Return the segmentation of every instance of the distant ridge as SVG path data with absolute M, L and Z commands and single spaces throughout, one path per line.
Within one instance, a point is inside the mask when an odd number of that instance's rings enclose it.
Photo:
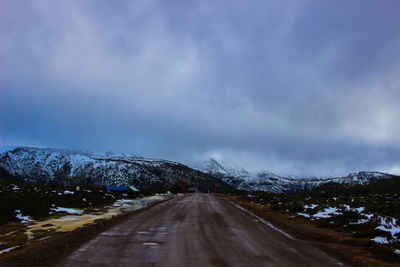
M 356 173 L 352 173 L 344 177 L 322 178 L 296 178 L 279 176 L 271 172 L 264 171 L 255 173 L 249 172 L 243 169 L 237 170 L 231 167 L 225 167 L 213 158 L 212 158 L 202 163 L 199 169 L 202 171 L 222 180 L 240 190 L 255 191 L 263 191 L 277 193 L 284 193 L 300 191 L 306 189 L 311 189 L 325 183 L 334 182 L 351 185 L 362 184 L 368 184 L 370 181 L 378 179 L 386 179 L 396 177 L 393 175 L 381 172 L 375 172 L 361 171 Z

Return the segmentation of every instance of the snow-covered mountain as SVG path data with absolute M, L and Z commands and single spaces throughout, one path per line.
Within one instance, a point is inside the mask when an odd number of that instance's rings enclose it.
M 298 191 L 313 188 L 323 183 L 332 182 L 337 182 L 351 185 L 356 184 L 365 184 L 374 179 L 390 178 L 394 175 L 377 172 L 366 172 L 352 173 L 345 177 L 329 178 L 294 178 L 278 176 L 270 172 L 260 172 L 256 173 L 224 166 L 212 158 L 206 162 L 197 170 L 179 163 L 165 160 L 144 158 L 140 156 L 110 153 L 100 154 L 94 154 L 87 152 L 80 152 L 65 150 L 32 148 L 28 147 L 0 147 L 0 181 L 7 179 L 47 184 L 104 186 L 105 185 L 132 185 L 140 189 L 167 189 L 177 184 L 182 186 L 184 180 L 189 191 L 213 192 L 214 188 L 214 182 L 217 182 L 218 191 L 228 191 L 233 188 L 250 191 L 263 191 L 281 193 Z
M 352 173 L 344 177 L 324 178 L 300 178 L 282 177 L 266 171 L 254 173 L 243 169 L 237 170 L 230 167 L 225 167 L 214 159 L 210 159 L 202 164 L 199 168 L 202 171 L 220 179 L 240 190 L 255 191 L 262 191 L 278 193 L 282 193 L 299 191 L 305 189 L 310 189 L 315 187 L 324 183 L 333 182 L 350 185 L 361 184 L 366 184 L 375 179 L 393 178 L 393 175 L 379 172 L 368 172 L 364 171 L 356 173 Z
M 191 168 L 179 163 L 165 160 L 151 159 L 130 155 L 108 153 L 104 154 L 94 154 L 86 152 L 79 152 L 66 150 L 33 148 L 27 147 L 4 147 L 0 149 L 0 178 L 5 177 L 12 180 L 17 179 L 28 182 L 48 184 L 73 185 L 89 185 L 93 186 L 116 185 L 134 186 L 140 189 L 167 189 L 171 187 L 175 184 L 182 186 L 185 180 L 187 190 L 192 191 L 201 191 L 205 192 L 214 190 L 214 181 L 217 182 L 217 187 L 219 191 L 226 191 L 233 188 L 226 183 L 200 171 Z

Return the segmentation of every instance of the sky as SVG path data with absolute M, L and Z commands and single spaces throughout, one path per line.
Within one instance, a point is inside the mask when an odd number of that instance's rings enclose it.
M 173 160 L 192 165 L 212 157 L 226 164 L 254 171 L 266 170 L 282 175 L 315 176 L 337 176 L 363 170 L 375 170 L 400 174 L 400 0 L 339 0 L 335 1 L 281 0 L 214 1 L 92 0 L 1 0 L 0 8 L 0 145 L 22 145 L 102 152 L 111 151 Z

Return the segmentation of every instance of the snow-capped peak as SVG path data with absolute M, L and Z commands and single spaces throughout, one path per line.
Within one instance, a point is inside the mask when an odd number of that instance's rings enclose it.
M 219 175 L 217 174 L 227 175 L 228 173 L 227 169 L 224 168 L 218 161 L 213 158 L 210 158 L 210 159 L 202 163 L 200 167 L 201 171 L 203 171 L 210 174 Z
M 225 167 L 214 159 L 210 159 L 207 164 L 202 165 L 207 167 L 201 169 L 202 171 L 220 178 L 226 182 L 242 190 L 255 191 L 264 191 L 280 193 L 297 191 L 305 189 L 310 189 L 324 183 L 331 182 L 335 182 L 347 184 L 366 184 L 375 179 L 391 178 L 393 176 L 389 174 L 378 172 L 371 172 L 363 171 L 356 173 L 352 173 L 344 177 L 328 178 L 312 178 L 290 177 L 283 177 L 268 171 L 254 172 L 250 172 L 243 169 L 238 170 L 231 167 Z

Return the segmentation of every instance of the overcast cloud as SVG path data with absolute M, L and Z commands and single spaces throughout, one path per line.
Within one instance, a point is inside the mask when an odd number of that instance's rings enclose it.
M 341 175 L 358 170 L 380 170 L 400 174 L 400 4 L 398 0 L 321 1 L 149 1 L 71 0 L 65 1 L 43 0 L 2 0 L 0 11 L 0 82 L 1 90 L 0 129 L 2 145 L 22 145 L 103 151 L 125 152 L 195 164 L 211 156 L 226 163 L 254 170 L 267 170 L 283 175 Z

